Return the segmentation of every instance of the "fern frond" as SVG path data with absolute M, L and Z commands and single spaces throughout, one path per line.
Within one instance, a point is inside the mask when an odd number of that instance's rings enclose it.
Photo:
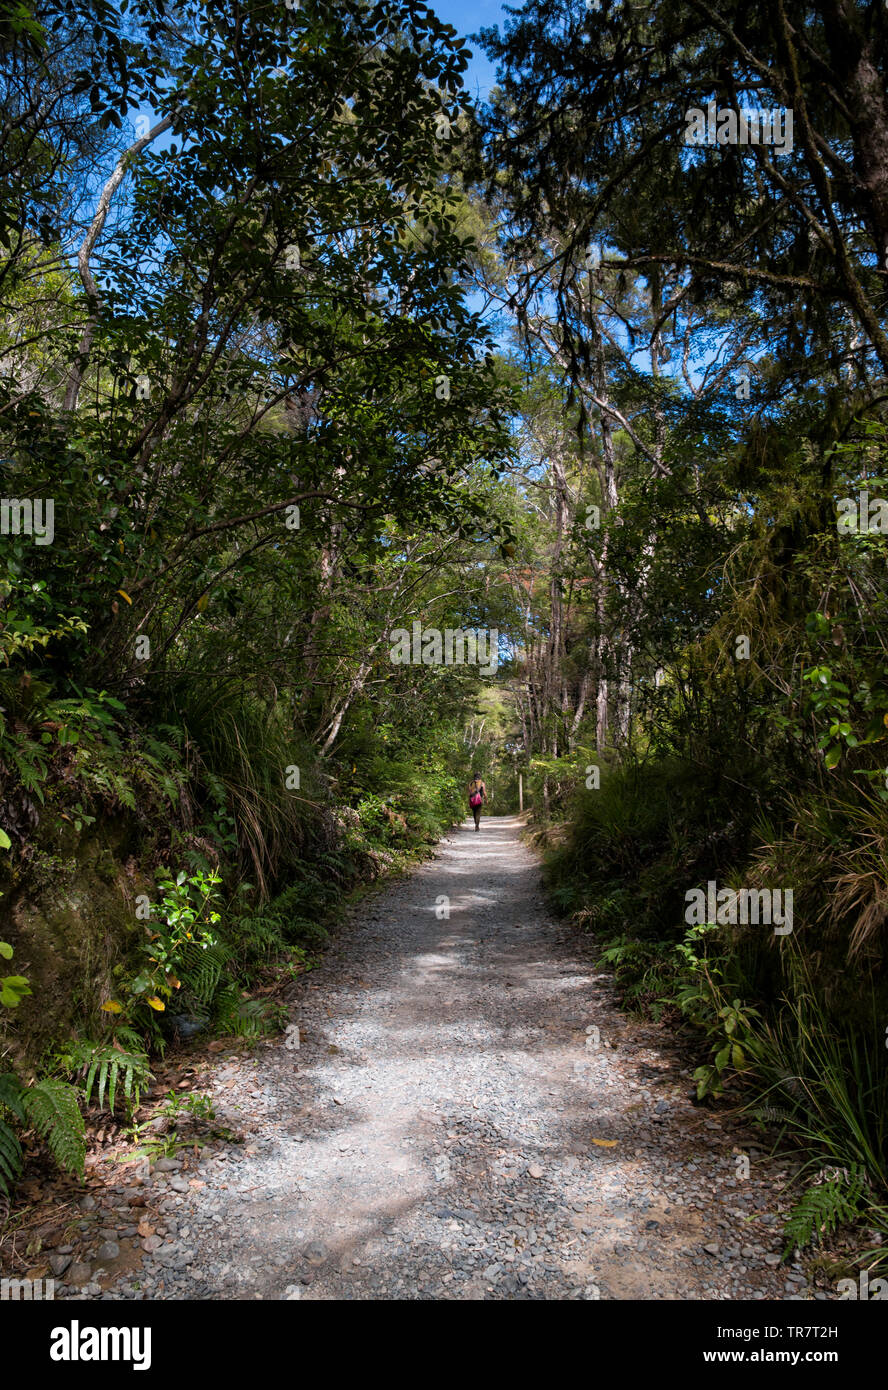
M 74 1087 L 56 1078 L 44 1078 L 24 1091 L 23 1102 L 28 1121 L 44 1139 L 59 1166 L 82 1177 L 85 1163 L 85 1127 Z
M 849 1181 L 829 1181 L 810 1187 L 790 1213 L 784 1227 L 784 1235 L 787 1241 L 783 1257 L 796 1247 L 802 1247 L 819 1237 L 830 1233 L 842 1225 L 854 1221 L 861 1213 L 865 1204 L 864 1195 L 868 1185 L 866 1173 L 858 1167 L 850 1171 Z
M 83 1089 L 85 1101 L 89 1103 L 98 1080 L 97 1099 L 101 1108 L 107 1092 L 110 1111 L 114 1111 L 121 1074 L 124 1094 L 133 1109 L 139 1105 L 141 1091 L 151 1079 L 147 1056 L 137 1033 L 131 1028 L 124 1027 L 117 1030 L 114 1044 L 78 1039 L 70 1045 L 65 1056 L 65 1070 L 71 1075 L 81 1071 L 84 1076 Z
M 17 1076 L 11 1072 L 0 1075 L 0 1107 L 6 1107 L 21 1123 L 25 1122 L 25 1114 L 22 1099 L 24 1088 Z
M 209 1003 L 217 989 L 225 966 L 231 958 L 231 952 L 222 942 L 204 949 L 197 946 L 191 946 L 184 952 L 179 968 L 179 972 L 183 985 L 200 1003 Z
M 0 1118 L 0 1195 L 6 1197 L 10 1196 L 10 1187 L 21 1174 L 23 1162 L 21 1148 L 16 1134 L 7 1123 Z
M 278 1026 L 273 1012 L 265 1002 L 246 998 L 234 984 L 229 984 L 220 989 L 214 1001 L 214 1027 L 218 1033 L 254 1039 L 265 1035 Z

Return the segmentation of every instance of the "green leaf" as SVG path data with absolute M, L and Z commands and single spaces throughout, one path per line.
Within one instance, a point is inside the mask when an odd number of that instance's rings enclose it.
M 24 1091 L 23 1100 L 28 1119 L 46 1142 L 59 1166 L 82 1177 L 85 1163 L 85 1127 L 74 1087 L 56 1078 L 45 1078 Z

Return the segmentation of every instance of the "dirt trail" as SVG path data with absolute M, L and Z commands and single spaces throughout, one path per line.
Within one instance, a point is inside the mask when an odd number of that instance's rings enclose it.
M 489 817 L 476 834 L 469 821 L 441 843 L 434 859 L 365 899 L 319 970 L 296 986 L 291 1007 L 301 1046 L 294 1035 L 220 1067 L 212 1079 L 220 1115 L 248 1131 L 246 1148 L 231 1147 L 183 1173 L 156 1171 L 151 1180 L 167 1220 L 165 1244 L 148 1252 L 138 1278 L 117 1279 L 111 1297 L 184 1298 L 732 1298 L 805 1296 L 801 1272 L 775 1269 L 780 1234 L 769 1212 L 777 1174 L 744 1136 L 689 1101 L 691 1086 L 655 1030 L 628 1021 L 614 1006 L 608 980 L 595 973 L 590 946 L 549 915 L 541 893 L 539 863 L 521 840 L 517 819 Z M 741 1150 L 751 1158 L 750 1178 L 742 1177 Z

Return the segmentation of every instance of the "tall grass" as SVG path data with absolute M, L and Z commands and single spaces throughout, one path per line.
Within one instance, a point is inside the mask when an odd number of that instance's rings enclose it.
M 882 799 L 844 784 L 813 788 L 780 805 L 772 800 L 765 808 L 732 805 L 730 797 L 676 761 L 611 769 L 597 791 L 578 793 L 568 842 L 550 856 L 547 873 L 550 889 L 580 927 L 594 932 L 606 963 L 614 967 L 624 1003 L 653 1017 L 683 1018 L 699 1030 L 699 1050 L 730 1057 L 721 1017 L 738 1007 L 746 1020 L 740 1070 L 719 1067 L 719 1076 L 747 1113 L 780 1123 L 782 1141 L 791 1143 L 802 1179 L 817 1183 L 802 1196 L 787 1229 L 796 1235 L 809 1224 L 811 1236 L 858 1215 L 888 1230 L 888 834 L 888 808 Z M 685 892 L 711 878 L 730 886 L 794 888 L 794 933 L 779 940 L 759 926 L 724 926 L 710 935 L 717 968 L 700 996 L 701 973 L 681 969 Z M 825 1169 L 847 1174 L 840 1182 L 822 1181 Z M 701 1006 L 695 1012 L 687 1007 L 688 990 Z
M 320 780 L 315 754 L 294 729 L 281 704 L 269 704 L 245 691 L 239 684 L 188 680 L 170 688 L 164 719 L 186 729 L 191 774 L 229 808 L 234 821 L 241 857 L 249 866 L 262 898 L 267 898 L 282 869 L 296 863 L 309 847 L 320 848 L 330 836 L 319 795 Z M 299 768 L 299 789 L 287 788 L 288 769 Z

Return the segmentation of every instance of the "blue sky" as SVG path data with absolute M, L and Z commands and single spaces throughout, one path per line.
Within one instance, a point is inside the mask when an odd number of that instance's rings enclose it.
M 502 23 L 504 17 L 501 0 L 427 0 L 437 15 L 444 21 L 453 25 L 464 38 L 482 28 Z M 473 57 L 465 74 L 464 79 L 467 90 L 475 100 L 486 100 L 495 79 L 495 66 L 489 62 L 478 44 L 469 43 Z M 510 0 L 514 8 L 521 8 L 521 0 Z
M 504 17 L 501 0 L 427 0 L 442 20 L 453 25 L 464 39 L 480 28 L 502 23 Z M 485 101 L 495 80 L 495 66 L 489 62 L 478 44 L 468 43 L 473 55 L 464 76 L 465 87 L 475 101 Z M 163 149 L 172 139 L 169 135 L 157 142 L 155 149 Z M 150 117 L 153 123 L 156 117 L 149 107 L 141 107 L 141 111 Z M 522 0 L 511 0 L 515 8 L 520 8 Z

